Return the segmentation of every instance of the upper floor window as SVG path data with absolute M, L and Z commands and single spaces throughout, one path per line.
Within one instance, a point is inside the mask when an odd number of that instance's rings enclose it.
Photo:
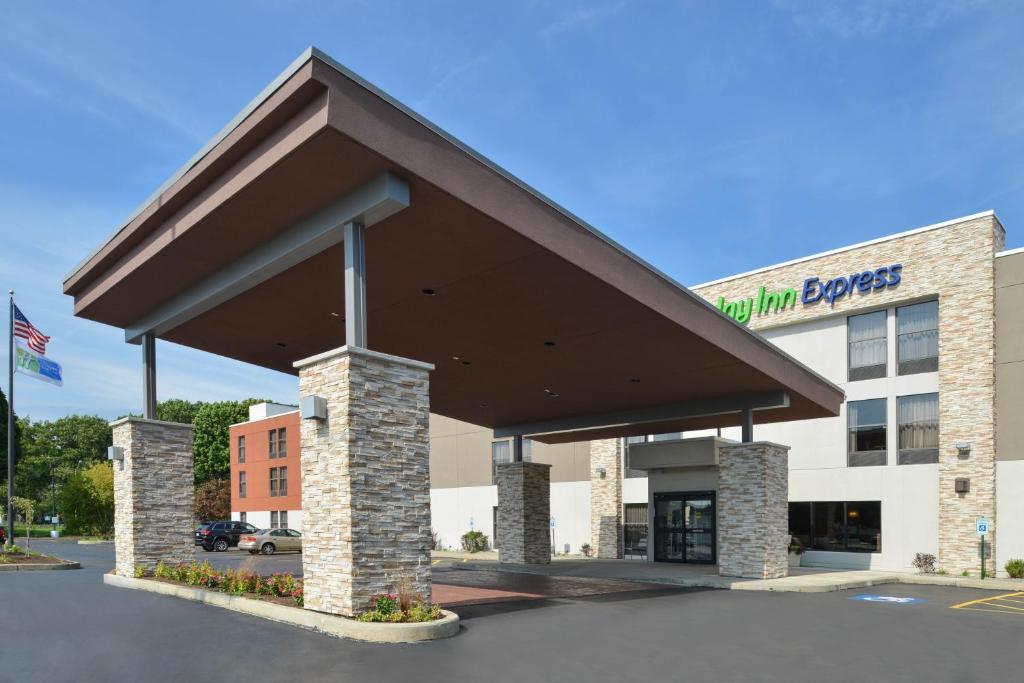
M 887 373 L 887 314 L 885 310 L 848 317 L 848 350 L 849 368 L 848 377 L 850 381 L 884 377 Z
M 246 438 L 243 434 L 243 436 L 239 436 L 237 441 L 238 447 L 238 463 L 245 463 L 245 456 Z
M 277 435 L 276 437 L 277 430 L 268 430 L 268 459 L 277 459 Z
M 269 468 L 269 494 L 271 497 L 275 497 L 279 495 L 279 468 Z
M 522 441 L 522 458 L 523 462 L 532 462 L 532 448 L 533 440 L 524 437 Z
M 277 434 L 277 458 L 285 458 L 287 455 L 286 428 L 283 427 L 276 430 Z
M 899 465 L 914 464 L 937 463 L 939 454 L 939 399 L 937 393 L 898 397 L 897 408 L 899 443 Z
M 938 301 L 931 301 L 897 308 L 897 341 L 898 374 L 903 375 L 938 371 Z
M 511 461 L 511 446 L 510 442 L 506 440 L 492 442 L 492 482 L 496 483 L 497 479 L 496 475 L 497 471 L 497 465 L 507 463 Z
M 246 492 L 247 480 L 245 471 L 239 471 L 239 498 L 246 498 Z
M 287 487 L 287 467 L 279 467 L 279 496 L 285 496 L 288 494 Z
M 849 439 L 848 444 L 848 463 L 849 467 L 864 466 L 879 466 L 887 464 L 887 422 L 886 418 L 887 404 L 886 399 L 872 399 L 847 402 Z

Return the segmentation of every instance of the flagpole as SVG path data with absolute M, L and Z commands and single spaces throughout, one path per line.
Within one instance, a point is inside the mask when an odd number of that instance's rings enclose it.
M 14 336 L 13 332 L 14 326 L 14 292 L 12 288 L 9 292 L 9 345 L 8 408 L 7 422 L 8 426 L 7 439 L 7 513 L 8 530 L 7 542 L 14 544 L 14 516 L 13 512 L 14 478 L 14 445 L 15 441 L 14 410 Z

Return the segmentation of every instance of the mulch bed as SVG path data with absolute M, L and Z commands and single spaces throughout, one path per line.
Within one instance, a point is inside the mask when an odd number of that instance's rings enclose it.
M 22 553 L 3 553 L 0 560 L 0 565 L 7 564 L 61 564 L 63 561 L 58 558 L 44 555 L 30 555 Z
M 281 597 L 269 595 L 261 595 L 253 593 L 244 593 L 235 597 L 243 597 L 249 599 L 259 600 L 285 606 L 297 607 L 293 598 L 289 597 Z M 227 595 L 235 595 L 198 585 L 189 585 L 183 582 L 165 578 L 160 578 L 152 576 L 145 576 L 144 579 L 162 583 L 190 588 L 204 590 L 213 593 L 221 593 Z

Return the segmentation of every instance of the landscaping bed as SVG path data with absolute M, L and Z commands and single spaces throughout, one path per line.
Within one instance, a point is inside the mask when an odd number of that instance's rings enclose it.
M 413 642 L 448 637 L 459 631 L 459 616 L 436 605 L 426 603 L 414 595 L 381 594 L 373 599 L 373 608 L 355 619 L 303 609 L 303 581 L 287 572 L 264 577 L 250 571 L 218 571 L 207 562 L 187 564 L 173 565 L 159 564 L 151 576 L 141 567 L 136 568 L 134 578 L 110 574 L 104 575 L 104 584 L 149 591 L 200 602 L 315 630 L 330 635 L 374 642 Z
M 23 549 L 16 545 L 9 545 L 0 550 L 0 571 L 8 571 L 42 569 L 74 569 L 81 568 L 79 564 L 43 554 L 27 549 Z

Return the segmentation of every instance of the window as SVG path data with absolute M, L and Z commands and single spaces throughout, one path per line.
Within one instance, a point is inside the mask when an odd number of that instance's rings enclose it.
M 624 557 L 631 557 L 646 558 L 648 529 L 648 505 L 644 503 L 630 503 L 624 505 L 623 526 L 623 547 Z
M 903 375 L 938 371 L 938 301 L 927 302 L 897 308 L 898 364 L 898 374 Z
M 268 459 L 277 459 L 277 430 L 269 430 L 268 435 Z
M 278 511 L 270 511 L 270 528 L 274 529 L 278 528 Z
M 681 439 L 683 436 L 681 432 L 673 432 L 669 433 L 657 434 L 652 437 L 652 441 L 661 441 Z
M 522 458 L 523 462 L 532 462 L 532 440 L 524 437 L 522 441 Z
M 245 524 L 247 523 L 246 512 L 240 512 L 239 515 L 239 521 Z
M 848 377 L 850 381 L 884 377 L 887 373 L 887 313 L 885 310 L 848 317 L 848 360 L 849 364 Z
M 287 467 L 279 467 L 279 496 L 287 496 Z
M 277 430 L 277 458 L 285 458 L 287 454 L 286 433 L 286 428 L 280 428 Z
M 239 498 L 245 499 L 246 495 L 246 487 L 247 483 L 246 478 L 246 472 L 240 470 L 239 475 Z
M 279 484 L 278 473 L 279 471 L 277 467 L 269 469 L 269 495 L 272 497 L 278 497 Z
M 492 482 L 496 482 L 497 465 L 507 463 L 511 461 L 511 447 L 509 441 L 494 441 L 492 444 Z
M 939 452 L 939 406 L 937 393 L 932 393 L 900 397 L 897 400 L 899 450 L 898 463 L 902 465 L 937 463 Z
M 790 535 L 795 537 L 807 549 L 843 552 L 881 552 L 881 510 L 880 501 L 854 501 L 850 502 L 789 502 L 789 523 Z
M 280 511 L 279 516 L 279 528 L 287 528 L 288 524 L 288 514 L 286 510 L 284 511 Z
M 246 436 L 239 436 L 237 441 L 238 447 L 238 463 L 245 463 L 245 442 Z
M 886 399 L 872 399 L 868 400 L 847 402 L 849 436 L 848 451 L 848 467 L 887 465 L 886 418 L 887 404 Z

